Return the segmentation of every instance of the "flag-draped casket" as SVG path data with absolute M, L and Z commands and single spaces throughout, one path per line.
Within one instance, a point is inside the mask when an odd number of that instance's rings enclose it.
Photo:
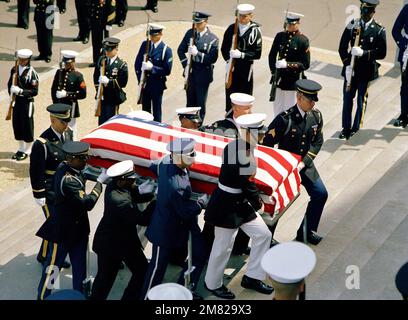
M 196 161 L 190 169 L 190 174 L 193 190 L 197 192 L 204 192 L 210 195 L 217 185 L 219 173 L 222 162 L 222 151 L 231 139 L 216 135 L 182 128 L 152 121 L 148 121 L 123 115 L 118 115 L 97 128 L 81 140 L 91 144 L 89 164 L 107 168 L 115 162 L 131 159 L 134 163 L 136 172 L 143 176 L 154 176 L 148 168 L 151 163 L 167 154 L 166 146 L 169 141 L 181 137 L 193 137 L 196 141 Z M 300 178 L 297 168 L 301 157 L 285 151 L 258 145 L 254 153 L 257 161 L 257 170 L 255 181 L 262 194 L 265 204 L 265 212 L 272 214 L 281 212 L 299 193 L 300 183 Z

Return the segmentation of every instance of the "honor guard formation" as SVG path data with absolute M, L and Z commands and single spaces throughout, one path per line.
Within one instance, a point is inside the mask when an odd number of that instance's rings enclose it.
M 132 274 L 122 296 L 124 300 L 179 300 L 203 299 L 198 292 L 198 285 L 220 299 L 235 299 L 235 294 L 224 283 L 224 272 L 232 255 L 249 255 L 241 283 L 241 287 L 282 300 L 305 299 L 305 279 L 316 266 L 316 256 L 312 249 L 324 239 L 317 231 L 329 194 L 314 162 L 324 142 L 322 113 L 316 108 L 322 85 L 305 75 L 311 64 L 310 39 L 299 29 L 304 14 L 286 11 L 282 30 L 275 35 L 268 57 L 271 75 L 269 96 L 265 94 L 271 105 L 270 114 L 256 113 L 256 100 L 254 96 L 254 63 L 260 63 L 263 43 L 260 23 L 254 22 L 255 6 L 251 4 L 237 4 L 235 21 L 226 28 L 221 41 L 208 25 L 213 15 L 193 9 L 191 29 L 179 33 L 177 60 L 182 65 L 186 104 L 175 110 L 182 128 L 230 138 L 222 152 L 222 162 L 217 184 L 211 195 L 193 193 L 190 168 L 198 160 L 197 141 L 192 138 L 180 137 L 167 143 L 167 154 L 148 168 L 157 179 L 139 176 L 131 159 L 118 162 L 98 172 L 95 185 L 87 189 L 85 171 L 91 145 L 78 141 L 77 121 L 85 107 L 79 101 L 95 94 L 95 115 L 100 126 L 120 112 L 129 95 L 136 95 L 141 109 L 127 115 L 149 122 L 162 122 L 164 112 L 171 112 L 162 102 L 167 80 L 172 71 L 175 48 L 166 45 L 166 27 L 156 23 L 147 23 L 145 39 L 138 46 L 134 62 L 138 93 L 126 91 L 129 75 L 128 63 L 120 58 L 121 40 L 109 35 L 113 25 L 125 26 L 128 8 L 127 0 L 75 0 L 79 32 L 73 40 L 87 44 L 91 37 L 94 92 L 85 82 L 83 74 L 74 67 L 78 52 L 67 50 L 60 51 L 60 62 L 50 89 L 52 102 L 48 107 L 50 127 L 34 139 L 34 101 L 39 89 L 39 76 L 31 64 L 31 59 L 51 62 L 54 29 L 47 26 L 52 11 L 48 7 L 55 5 L 62 15 L 66 10 L 65 1 L 35 0 L 34 20 L 37 32 L 38 54 L 34 59 L 30 49 L 17 49 L 8 84 L 11 101 L 6 120 L 11 120 L 17 147 L 12 159 L 22 161 L 29 157 L 29 171 L 33 197 L 45 218 L 36 235 L 43 240 L 36 259 L 44 266 L 38 283 L 37 300 L 82 299 L 107 300 L 123 262 Z M 360 0 L 360 17 L 349 21 L 341 36 L 338 51 L 343 64 L 342 117 L 340 139 L 351 139 L 363 126 L 370 83 L 379 77 L 379 61 L 387 56 L 386 31 L 374 18 L 380 0 Z M 265 203 L 255 182 L 257 145 L 284 150 L 299 156 L 298 172 L 309 199 L 304 217 L 292 242 L 280 243 L 273 238 L 275 226 L 267 225 L 261 216 Z M 398 57 L 401 67 L 401 113 L 393 126 L 406 128 L 408 121 L 408 84 L 406 68 L 408 57 L 408 5 L 405 5 L 396 19 L 392 35 L 400 50 Z M 218 106 L 226 115 L 215 123 L 206 123 L 207 99 L 215 78 L 214 68 L 219 56 L 225 66 L 225 96 Z M 53 291 L 54 273 L 72 266 L 72 290 Z M 88 214 L 103 194 L 104 211 L 91 244 Z M 28 29 L 30 1 L 18 1 L 18 27 Z M 396 276 L 396 285 L 407 300 L 408 268 L 405 264 Z M 174 283 L 163 283 L 168 264 L 175 261 L 183 268 Z M 90 264 L 88 247 L 97 254 L 97 274 L 92 284 L 86 268 Z M 152 246 L 152 258 L 145 257 L 143 240 L 137 233 L 137 226 L 146 227 L 145 236 Z M 158 1 L 148 1 L 141 9 L 158 12 Z M 201 230 L 198 218 L 202 213 L 205 223 Z M 263 122 L 271 115 L 273 120 L 268 124 Z

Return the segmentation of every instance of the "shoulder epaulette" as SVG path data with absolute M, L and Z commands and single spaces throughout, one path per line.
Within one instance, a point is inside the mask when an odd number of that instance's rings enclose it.
M 42 144 L 46 144 L 47 140 L 45 138 L 39 137 L 36 139 L 42 143 Z

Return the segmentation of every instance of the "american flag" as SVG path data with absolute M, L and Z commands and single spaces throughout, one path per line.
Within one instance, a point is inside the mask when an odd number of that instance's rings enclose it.
M 107 168 L 115 162 L 131 159 L 134 163 L 136 172 L 143 176 L 153 176 L 152 172 L 147 169 L 153 161 L 160 159 L 167 154 L 166 147 L 167 143 L 174 139 L 184 137 L 194 138 L 196 142 L 195 150 L 197 154 L 194 165 L 189 169 L 193 191 L 211 194 L 217 185 L 222 159 L 222 154 L 225 147 L 232 139 L 216 135 L 182 128 L 152 121 L 148 121 L 124 115 L 117 115 L 90 133 L 81 140 L 91 145 L 90 153 L 91 157 L 89 164 Z M 265 203 L 265 212 L 271 215 L 278 214 L 299 194 L 301 181 L 297 167 L 301 159 L 296 155 L 285 151 L 258 145 L 255 150 L 255 157 L 257 161 L 257 172 L 255 176 L 255 182 L 260 190 Z

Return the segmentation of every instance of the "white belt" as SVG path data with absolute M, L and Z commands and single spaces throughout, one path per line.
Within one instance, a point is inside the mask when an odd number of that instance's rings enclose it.
M 229 187 L 224 185 L 219 182 L 218 183 L 218 187 L 222 190 L 228 193 L 235 194 L 240 194 L 242 193 L 242 189 L 234 188 Z

